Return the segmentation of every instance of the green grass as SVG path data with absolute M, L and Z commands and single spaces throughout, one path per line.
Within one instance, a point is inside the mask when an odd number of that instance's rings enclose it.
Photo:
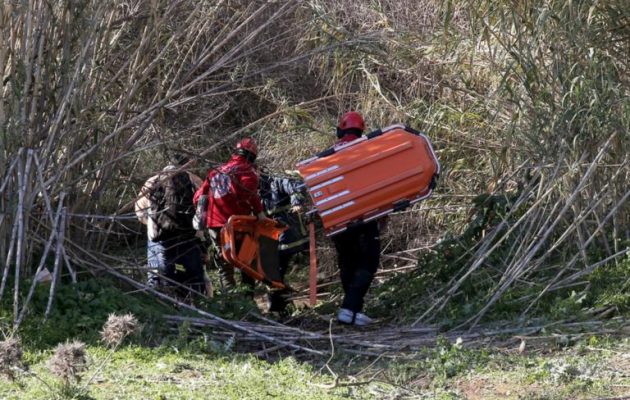
M 629 340 L 592 338 L 570 348 L 551 352 L 542 347 L 530 345 L 522 355 L 513 348 L 493 349 L 476 349 L 439 340 L 435 348 L 421 350 L 404 358 L 373 360 L 340 353 L 329 364 L 330 370 L 340 377 L 338 382 L 323 366 L 326 360 L 301 361 L 289 356 L 272 363 L 252 356 L 230 353 L 210 353 L 194 345 L 182 347 L 164 346 L 152 348 L 135 345 L 126 346 L 111 354 L 109 350 L 99 346 L 88 347 L 90 365 L 80 384 L 65 389 L 65 398 L 56 379 L 47 370 L 46 363 L 51 351 L 27 351 L 26 358 L 31 365 L 31 374 L 21 374 L 17 382 L 1 382 L 0 398 L 5 399 L 242 399 L 408 399 L 465 399 L 472 398 L 495 399 L 552 399 L 608 397 L 630 394 L 630 361 L 627 356 L 630 346 Z
M 153 348 L 130 346 L 117 351 L 111 359 L 88 386 L 86 394 L 96 399 L 269 399 L 274 398 L 301 399 L 378 398 L 370 392 L 382 386 L 376 383 L 365 387 L 350 387 L 328 388 L 333 382 L 331 377 L 320 374 L 311 366 L 288 357 L 272 364 L 247 355 L 211 355 L 170 347 Z M 51 390 L 32 377 L 24 377 L 17 383 L 0 385 L 0 399 L 49 398 Z M 108 350 L 98 347 L 89 347 L 89 354 L 94 364 L 84 376 L 84 383 L 91 377 L 95 368 L 108 354 Z M 39 360 L 32 368 L 32 372 L 49 382 L 54 382 L 54 378 L 46 370 L 43 354 L 29 355 L 29 359 Z

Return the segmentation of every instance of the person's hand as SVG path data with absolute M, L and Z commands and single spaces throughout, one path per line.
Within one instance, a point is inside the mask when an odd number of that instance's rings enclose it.
M 295 214 L 302 212 L 303 208 L 301 205 L 293 205 L 290 210 L 293 213 L 297 213 Z

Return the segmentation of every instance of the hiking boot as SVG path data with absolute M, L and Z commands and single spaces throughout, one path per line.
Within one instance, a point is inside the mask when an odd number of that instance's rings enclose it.
M 348 309 L 342 308 L 338 311 L 337 318 L 338 322 L 345 324 L 360 326 L 370 325 L 373 321 L 373 320 L 365 314 L 360 312 L 355 313 Z
M 272 291 L 267 295 L 268 311 L 271 312 L 285 313 L 288 305 L 287 294 L 283 291 Z

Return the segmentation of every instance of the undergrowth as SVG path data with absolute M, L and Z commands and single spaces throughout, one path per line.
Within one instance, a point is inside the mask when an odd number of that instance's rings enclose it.
M 416 269 L 408 273 L 400 273 L 373 290 L 372 295 L 368 296 L 370 312 L 376 316 L 389 317 L 393 315 L 401 322 L 411 322 L 418 319 L 448 287 L 450 283 L 466 271 L 470 259 L 483 236 L 507 218 L 515 219 L 519 212 L 509 213 L 515 196 L 501 195 L 481 195 L 473 200 L 476 211 L 461 234 L 455 235 L 448 233 L 434 246 L 419 256 Z M 556 271 L 551 268 L 548 273 L 540 272 L 528 285 L 512 286 L 485 316 L 485 321 L 510 320 L 526 324 L 528 320 L 544 318 L 551 320 L 577 320 L 591 318 L 595 316 L 627 314 L 630 310 L 630 280 L 627 275 L 630 270 L 630 256 L 601 266 L 588 275 L 577 285 L 550 291 L 543 295 L 527 315 L 522 315 L 525 308 L 545 287 L 547 280 L 552 278 Z M 440 311 L 428 316 L 427 320 L 441 324 L 445 328 L 454 327 L 472 317 L 484 306 L 494 287 L 494 281 L 503 275 L 504 258 L 512 249 L 513 244 L 508 239 L 484 262 L 484 267 L 475 271 L 453 295 L 453 299 Z M 547 262 L 550 267 L 565 262 L 566 256 L 559 252 Z M 599 254 L 589 254 L 594 259 L 605 258 Z M 629 244 L 621 243 L 621 248 Z
M 77 339 L 89 344 L 97 344 L 99 340 L 99 331 L 111 313 L 131 313 L 137 316 L 143 326 L 140 337 L 136 338 L 146 343 L 155 343 L 161 339 L 164 327 L 161 316 L 166 312 L 174 312 L 173 308 L 158 301 L 153 297 L 140 292 L 126 293 L 132 289 L 121 287 L 119 283 L 101 277 L 81 280 L 74 284 L 66 283 L 59 285 L 55 295 L 55 302 L 48 319 L 43 321 L 49 293 L 49 285 L 41 285 L 37 287 L 26 318 L 20 327 L 17 333 L 23 340 L 24 345 L 30 348 L 45 349 L 70 339 Z M 0 329 L 8 333 L 13 323 L 11 299 L 4 298 L 1 304 L 0 315 Z
M 487 350 L 483 350 L 466 348 L 461 342 L 451 343 L 446 339 L 442 337 L 438 337 L 434 347 L 430 347 L 422 349 L 417 349 L 419 353 L 415 361 L 405 363 L 403 362 L 388 366 L 386 374 L 389 381 L 399 384 L 405 384 L 417 378 L 420 372 L 430 378 L 434 385 L 440 385 L 445 383 L 452 378 L 463 375 L 487 364 L 490 360 L 490 354 Z

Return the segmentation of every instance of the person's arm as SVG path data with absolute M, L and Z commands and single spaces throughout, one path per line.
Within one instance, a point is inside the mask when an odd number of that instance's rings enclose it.
M 150 208 L 150 201 L 148 196 L 150 191 L 154 185 L 158 175 L 156 175 L 148 179 L 143 185 L 141 189 L 138 197 L 134 205 L 134 209 L 139 222 L 146 225 L 147 224 L 148 212 Z
M 275 188 L 280 196 L 285 195 L 289 197 L 292 210 L 297 211 L 304 205 L 305 198 L 304 198 L 302 190 L 303 190 L 303 184 L 299 180 L 287 178 L 275 178 L 274 180 Z
M 147 224 L 147 218 L 148 214 L 147 211 L 150 205 L 147 196 L 142 196 L 135 201 L 134 207 L 135 213 L 139 222 L 145 225 Z
M 304 191 L 304 186 L 302 182 L 298 180 L 292 179 L 286 179 L 288 188 L 291 190 L 288 192 L 290 196 L 290 201 L 292 206 L 301 208 L 305 204 L 305 199 L 303 189 Z
M 271 182 L 271 193 L 274 201 L 278 204 L 283 199 L 289 196 L 291 204 L 294 206 L 302 204 L 303 198 L 301 192 L 301 182 L 292 179 L 286 178 L 274 177 Z
M 197 189 L 194 194 L 193 199 L 193 203 L 196 208 L 200 196 L 206 193 L 208 193 L 209 189 L 210 173 L 209 171 L 208 178 L 204 179 L 200 186 L 197 186 Z M 195 184 L 194 180 L 192 184 Z

